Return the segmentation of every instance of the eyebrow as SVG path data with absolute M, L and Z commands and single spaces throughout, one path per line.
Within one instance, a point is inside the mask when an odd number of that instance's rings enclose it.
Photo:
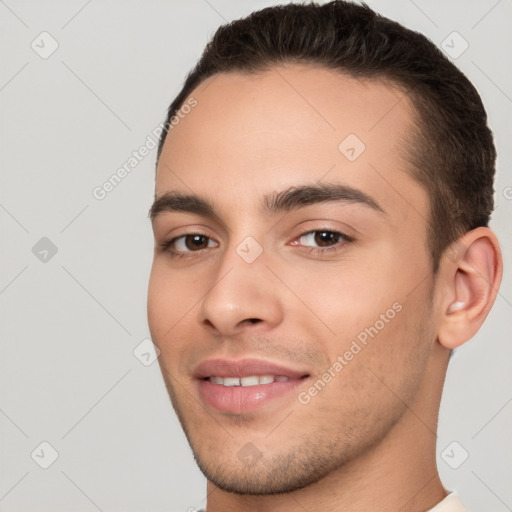
M 212 204 L 207 200 L 196 195 L 190 194 L 183 194 L 175 192 L 168 192 L 157 198 L 156 198 L 149 211 L 149 216 L 152 221 L 160 214 L 163 212 L 186 212 L 200 215 L 208 217 L 217 217 Z
M 264 196 L 261 211 L 268 215 L 274 215 L 281 212 L 287 212 L 311 205 L 326 202 L 341 202 L 361 204 L 380 213 L 385 213 L 377 201 L 367 194 L 355 188 L 341 184 L 316 184 L 291 187 L 282 191 Z M 194 194 L 184 194 L 176 192 L 168 192 L 155 199 L 148 215 L 152 221 L 163 212 L 185 212 L 218 219 L 220 218 L 213 205 L 210 201 Z
M 264 197 L 263 204 L 263 211 L 270 215 L 282 212 L 288 212 L 292 210 L 314 204 L 325 202 L 341 202 L 356 203 L 364 205 L 381 213 L 385 213 L 377 201 L 365 193 L 359 190 L 349 186 L 341 184 L 317 184 L 313 185 L 307 185 L 289 188 L 278 193 L 273 193 Z

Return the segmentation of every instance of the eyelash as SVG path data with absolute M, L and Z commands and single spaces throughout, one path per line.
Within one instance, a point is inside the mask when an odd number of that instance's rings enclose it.
M 295 240 L 299 240 L 304 236 L 317 233 L 330 233 L 338 236 L 342 239 L 333 245 L 322 247 L 303 246 L 309 250 L 308 251 L 309 254 L 325 255 L 328 253 L 334 253 L 340 250 L 343 245 L 353 242 L 353 238 L 341 232 L 325 228 L 319 228 L 321 229 L 308 230 L 301 233 Z M 184 252 L 173 249 L 173 246 L 177 240 L 181 239 L 188 236 L 200 236 L 210 240 L 212 238 L 198 232 L 189 232 L 162 243 L 160 246 L 161 251 L 169 254 L 171 258 L 185 258 L 194 257 L 194 253 L 201 253 L 206 249 L 200 249 L 196 251 L 188 251 Z M 293 245 L 299 245 L 294 243 Z

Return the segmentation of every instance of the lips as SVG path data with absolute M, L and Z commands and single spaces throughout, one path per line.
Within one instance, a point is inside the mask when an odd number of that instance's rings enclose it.
M 196 378 L 203 379 L 215 376 L 226 378 L 227 377 L 233 377 L 242 378 L 256 375 L 260 376 L 267 375 L 281 376 L 286 377 L 291 380 L 300 378 L 308 374 L 307 371 L 291 368 L 272 362 L 254 359 L 230 360 L 226 359 L 211 359 L 202 363 L 196 368 L 195 375 Z
M 256 410 L 266 404 L 288 395 L 304 381 L 309 375 L 306 371 L 288 367 L 275 363 L 254 359 L 233 360 L 221 359 L 213 359 L 201 363 L 197 368 L 194 374 L 198 382 L 200 399 L 208 406 L 220 412 L 235 414 L 240 414 Z

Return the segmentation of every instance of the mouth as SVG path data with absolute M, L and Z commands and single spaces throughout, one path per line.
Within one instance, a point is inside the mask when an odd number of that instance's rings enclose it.
M 234 360 L 226 360 L 217 359 L 206 361 L 197 367 L 195 374 L 198 384 L 200 399 L 206 406 L 220 412 L 232 414 L 241 414 L 250 412 L 272 403 L 289 399 L 295 389 L 311 376 L 307 371 L 291 368 L 278 364 L 254 359 Z
M 216 376 L 208 377 L 207 380 L 213 383 L 228 387 L 236 386 L 249 387 L 259 385 L 264 385 L 271 384 L 274 382 L 286 382 L 290 380 L 288 377 L 284 376 L 263 375 L 261 376 L 249 376 L 240 378 L 236 377 L 224 377 Z

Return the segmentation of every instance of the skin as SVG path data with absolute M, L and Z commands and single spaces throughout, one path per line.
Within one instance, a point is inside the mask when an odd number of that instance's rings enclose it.
M 253 75 L 234 73 L 212 76 L 192 93 L 198 104 L 167 136 L 157 168 L 155 198 L 170 192 L 196 195 L 212 203 L 216 216 L 178 211 L 163 211 L 154 216 L 155 253 L 148 294 L 148 318 L 153 341 L 161 351 L 159 362 L 170 397 L 202 471 L 208 476 L 208 512 L 250 511 L 333 510 L 427 511 L 447 495 L 438 477 L 435 460 L 437 416 L 449 351 L 475 334 L 493 303 L 501 276 L 501 257 L 495 235 L 487 228 L 474 229 L 459 240 L 457 251 L 442 259 L 437 275 L 433 275 L 427 245 L 428 194 L 408 173 L 410 166 L 402 149 L 412 127 L 412 105 L 399 88 L 379 81 L 362 81 L 310 65 L 287 65 Z M 243 356 L 264 359 L 299 369 L 310 375 L 292 392 L 249 413 L 225 414 L 202 403 L 193 374 L 199 362 L 215 357 L 238 358 Z M 325 201 L 271 214 L 261 211 L 263 197 L 296 186 L 342 183 L 371 197 L 382 211 L 356 201 Z M 298 394 L 308 390 L 351 346 L 353 340 L 397 303 L 402 308 L 307 405 L 299 402 Z M 354 162 L 349 161 L 337 148 L 348 134 L 356 134 L 367 148 Z M 235 249 L 250 235 L 264 250 L 251 264 L 243 260 Z M 336 237 L 329 250 L 320 254 L 318 238 L 302 234 L 314 230 L 344 233 L 351 241 Z M 236 454 L 250 441 L 261 457 L 252 465 Z M 204 248 L 197 250 L 183 243 L 186 233 L 203 234 Z M 160 246 L 173 239 L 182 256 L 173 256 Z

